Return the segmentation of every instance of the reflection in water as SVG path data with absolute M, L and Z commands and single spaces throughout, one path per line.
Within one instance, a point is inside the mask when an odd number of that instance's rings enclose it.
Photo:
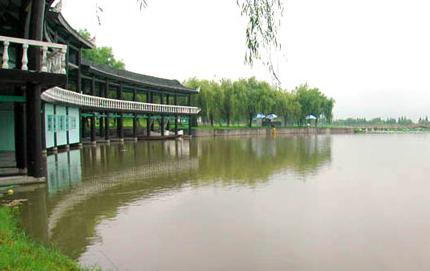
M 66 190 L 72 187 L 76 184 L 81 182 L 81 159 L 80 150 L 72 150 L 72 151 L 51 155 L 47 157 L 47 178 L 48 188 L 49 194 L 54 194 L 60 191 Z
M 265 182 L 275 173 L 291 171 L 299 176 L 304 177 L 315 172 L 323 165 L 330 161 L 331 155 L 330 149 L 331 137 L 295 137 L 287 138 L 283 137 L 273 138 L 270 137 L 264 138 L 257 137 L 244 139 L 231 138 L 201 139 L 195 143 L 199 153 L 199 167 L 200 181 L 205 180 L 209 182 L 220 180 L 227 183 L 236 182 L 242 184 L 252 185 L 261 182 Z
M 321 167 L 328 164 L 331 159 L 331 137 L 306 137 L 212 138 L 187 141 L 146 142 L 124 144 L 100 145 L 47 157 L 48 173 L 48 187 L 39 189 L 26 195 L 30 200 L 22 215 L 23 223 L 31 235 L 38 239 L 56 246 L 64 253 L 77 259 L 94 243 L 103 242 L 100 236 L 96 234 L 97 225 L 104 221 L 108 221 L 123 213 L 125 207 L 145 201 L 156 200 L 191 188 L 208 187 L 212 185 L 254 187 L 261 183 L 266 183 L 276 174 L 292 174 L 299 179 L 316 174 Z

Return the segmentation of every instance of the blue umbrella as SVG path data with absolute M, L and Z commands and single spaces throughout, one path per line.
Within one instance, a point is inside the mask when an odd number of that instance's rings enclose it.
M 309 115 L 305 117 L 307 118 L 305 119 L 310 120 L 315 120 L 318 118 L 313 115 Z
M 273 114 L 270 114 L 266 117 L 271 120 L 272 120 L 277 118 L 278 116 L 277 115 L 272 113 Z
M 260 113 L 259 112 L 255 118 L 258 119 L 264 119 L 266 116 L 264 114 Z

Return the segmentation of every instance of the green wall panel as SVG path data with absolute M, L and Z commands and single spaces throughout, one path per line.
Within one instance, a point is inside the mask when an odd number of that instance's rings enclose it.
M 51 148 L 56 146 L 60 146 L 68 144 L 73 144 L 80 143 L 80 134 L 79 130 L 80 124 L 79 109 L 77 108 L 61 106 L 59 105 L 45 104 L 45 127 L 46 147 Z
M 0 103 L 0 151 L 15 151 L 15 145 L 14 118 L 13 103 Z
M 55 107 L 56 133 L 56 142 L 57 146 L 67 145 L 67 123 L 66 107 L 57 105 Z
M 69 134 L 69 144 L 81 143 L 80 142 L 80 122 L 79 109 L 77 108 L 69 107 L 68 110 L 68 114 Z
M 55 123 L 54 106 L 51 104 L 45 104 L 44 108 L 45 116 L 45 130 L 46 146 L 47 148 L 51 148 L 55 146 Z

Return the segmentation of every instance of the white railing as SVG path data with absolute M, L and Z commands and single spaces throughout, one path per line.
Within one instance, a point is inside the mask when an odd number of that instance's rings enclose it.
M 43 92 L 42 99 L 47 102 L 57 104 L 55 103 L 73 105 L 84 108 L 103 110 L 111 111 L 132 112 L 155 113 L 180 114 L 199 114 L 200 109 L 197 107 L 170 105 L 148 103 L 127 101 L 100 97 L 82 94 L 60 88 L 61 87 L 54 87 Z
M 28 70 L 28 51 L 29 47 L 38 47 L 41 55 L 41 62 L 40 67 L 38 67 L 37 71 L 42 72 L 55 73 L 62 74 L 66 74 L 66 57 L 67 47 L 66 45 L 47 42 L 39 41 L 17 38 L 2 36 L 0 36 L 0 45 L 3 44 L 2 69 L 9 69 L 9 61 L 10 59 L 9 54 L 9 50 L 10 44 L 18 44 L 22 46 L 21 70 L 26 71 Z

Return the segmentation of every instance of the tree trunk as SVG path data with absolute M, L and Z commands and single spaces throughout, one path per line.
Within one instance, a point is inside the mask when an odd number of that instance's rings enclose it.
M 252 125 L 252 118 L 253 114 L 251 112 L 249 115 L 249 126 L 251 129 Z

